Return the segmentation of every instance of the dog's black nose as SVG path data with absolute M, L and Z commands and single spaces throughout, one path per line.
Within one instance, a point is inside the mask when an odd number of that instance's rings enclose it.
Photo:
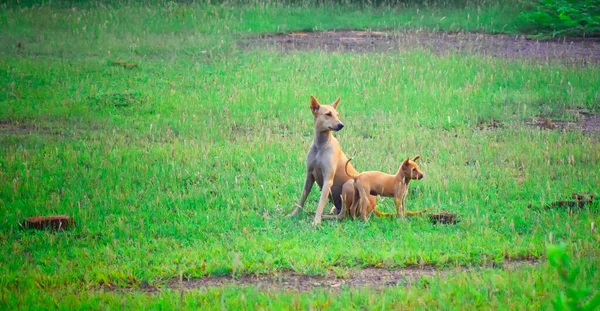
M 337 129 L 338 131 L 341 130 L 344 126 L 344 124 L 340 123 L 340 125 L 339 123 Z

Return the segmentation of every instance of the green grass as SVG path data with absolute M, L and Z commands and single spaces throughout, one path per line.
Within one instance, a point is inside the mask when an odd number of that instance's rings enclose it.
M 591 223 L 600 223 L 598 213 L 527 210 L 527 204 L 540 205 L 569 197 L 572 192 L 598 192 L 600 153 L 599 137 L 578 132 L 545 131 L 526 125 L 525 121 L 540 114 L 569 119 L 568 108 L 600 109 L 600 72 L 597 64 L 580 67 L 563 64 L 462 55 L 437 56 L 425 51 L 353 54 L 313 52 L 241 51 L 234 41 L 253 32 L 299 29 L 419 27 L 444 30 L 461 29 L 495 32 L 511 28 L 511 9 L 495 4 L 461 10 L 441 7 L 419 8 L 408 6 L 391 10 L 342 6 L 276 5 L 105 5 L 93 3 L 74 8 L 57 6 L 7 7 L 0 11 L 0 259 L 0 309 L 23 307 L 76 309 L 99 308 L 222 308 L 286 309 L 291 303 L 299 308 L 460 308 L 546 309 L 560 284 L 545 265 L 508 271 L 492 270 L 472 275 L 432 278 L 427 286 L 376 290 L 345 290 L 338 294 L 320 290 L 301 294 L 232 287 L 190 292 L 183 301 L 178 292 L 116 294 L 97 290 L 103 285 L 139 287 L 142 283 L 163 284 L 167 278 L 239 273 L 271 273 L 285 269 L 313 275 L 368 266 L 392 268 L 423 264 L 441 267 L 475 266 L 521 258 L 544 258 L 546 243 L 565 242 L 585 271 L 581 283 L 598 284 L 598 233 L 589 232 Z M 459 213 L 463 219 L 457 226 L 434 226 L 420 218 L 403 221 L 372 218 L 369 222 L 326 222 L 316 231 L 310 226 L 320 191 L 315 187 L 300 217 L 286 219 L 301 194 L 305 154 L 313 136 L 308 97 L 312 94 L 325 103 L 341 96 L 340 113 L 346 127 L 336 135 L 359 170 L 395 171 L 402 158 L 420 154 L 426 178 L 412 184 L 407 202 L 410 211 L 427 207 Z M 39 214 L 71 214 L 79 223 L 73 231 L 57 233 L 20 230 L 18 223 L 25 217 Z M 504 128 L 483 131 L 476 127 L 493 119 L 503 121 Z M 115 58 L 133 62 L 139 68 L 129 69 L 108 65 Z M 392 201 L 384 198 L 379 205 L 386 211 L 393 211 Z

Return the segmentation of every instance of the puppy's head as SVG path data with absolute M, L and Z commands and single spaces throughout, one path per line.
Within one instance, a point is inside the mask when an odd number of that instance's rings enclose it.
M 420 157 L 421 156 L 416 156 L 411 160 L 410 158 L 406 158 L 402 164 L 400 168 L 400 169 L 405 177 L 406 178 L 414 180 L 419 180 L 421 179 L 425 176 L 416 162 Z
M 336 109 L 340 101 L 339 97 L 333 104 L 329 105 L 320 105 L 314 96 L 311 95 L 310 100 L 310 107 L 314 117 L 314 125 L 316 129 L 320 132 L 327 131 L 339 131 L 344 127 L 343 123 L 339 119 L 339 115 Z

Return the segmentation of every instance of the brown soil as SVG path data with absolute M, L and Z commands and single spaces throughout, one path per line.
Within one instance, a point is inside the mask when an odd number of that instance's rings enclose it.
M 495 119 L 492 119 L 488 121 L 483 121 L 479 123 L 476 127 L 477 129 L 482 130 L 491 130 L 504 128 L 504 126 L 503 122 Z
M 312 32 L 308 31 L 274 34 L 267 34 L 243 39 L 240 43 L 243 48 L 258 48 L 269 47 L 280 48 L 286 51 L 295 50 L 315 50 L 353 52 L 386 51 L 391 50 L 408 50 L 418 48 L 428 49 L 437 54 L 446 54 L 454 52 L 477 54 L 509 58 L 528 58 L 545 60 L 558 59 L 573 62 L 600 62 L 600 42 L 599 38 L 583 39 L 572 38 L 568 39 L 547 41 L 531 40 L 522 36 L 494 35 L 478 33 L 460 33 L 409 31 L 408 32 L 343 30 L 332 31 Z
M 581 130 L 585 134 L 600 134 L 600 115 L 585 111 L 583 110 L 573 109 L 568 111 L 570 113 L 574 115 L 576 120 L 572 121 L 554 120 L 542 116 L 532 119 L 529 123 L 530 125 L 539 127 L 540 129 L 553 130 Z
M 0 119 L 0 139 L 10 136 L 27 136 L 35 134 L 50 137 L 79 137 L 83 134 L 89 132 L 96 132 L 104 127 L 102 124 L 94 122 L 82 122 L 78 120 L 60 119 L 62 118 L 52 119 L 36 119 L 23 118 L 19 119 Z
M 33 132 L 37 132 L 41 129 L 34 124 L 30 122 L 24 121 L 19 121 L 3 119 L 0 119 L 0 134 L 13 135 L 20 135 L 29 134 Z
M 411 268 L 396 270 L 391 270 L 372 268 L 366 268 L 357 271 L 344 278 L 338 278 L 332 273 L 326 276 L 319 276 L 298 274 L 290 272 L 283 272 L 273 275 L 245 275 L 237 278 L 233 278 L 229 276 L 222 276 L 182 280 L 177 279 L 171 280 L 168 284 L 169 288 L 190 290 L 193 289 L 213 287 L 222 287 L 227 285 L 250 286 L 254 286 L 259 289 L 280 289 L 302 291 L 307 291 L 317 287 L 336 289 L 342 286 L 349 286 L 353 287 L 357 286 L 378 287 L 401 285 L 405 285 L 413 282 L 424 276 L 429 276 L 445 274 L 446 272 L 437 271 L 432 268 Z
M 582 129 L 584 133 L 593 134 L 591 133 L 600 134 L 600 115 L 591 115 L 587 117 L 583 121 L 582 125 Z
M 41 216 L 31 217 L 24 220 L 22 224 L 23 227 L 26 228 L 42 230 L 65 230 L 75 226 L 75 220 L 71 216 L 63 215 L 59 215 L 57 216 Z
M 410 267 L 393 270 L 372 267 L 356 270 L 343 277 L 338 277 L 332 272 L 324 276 L 307 275 L 290 272 L 281 272 L 274 274 L 245 275 L 234 278 L 230 276 L 216 276 L 190 279 L 182 278 L 171 279 L 166 283 L 166 288 L 185 291 L 198 289 L 231 286 L 252 286 L 262 290 L 286 290 L 303 292 L 318 288 L 326 288 L 334 290 L 338 290 L 343 287 L 360 287 L 381 288 L 391 286 L 407 286 L 413 284 L 423 277 L 442 276 L 458 273 L 479 271 L 483 268 L 467 268 L 461 267 L 454 269 L 442 270 L 429 266 L 423 267 Z M 499 268 L 509 270 L 528 265 L 536 265 L 541 262 L 535 260 L 514 260 L 505 262 L 501 267 L 494 264 L 482 269 Z M 141 286 L 140 290 L 151 293 L 159 291 L 158 287 L 146 285 Z M 133 290 L 133 288 L 104 288 L 110 290 Z

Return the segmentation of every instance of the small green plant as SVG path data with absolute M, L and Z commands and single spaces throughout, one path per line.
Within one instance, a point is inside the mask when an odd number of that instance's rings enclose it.
M 549 245 L 547 248 L 547 254 L 550 265 L 556 269 L 561 280 L 565 286 L 565 290 L 559 294 L 553 302 L 554 310 L 596 310 L 600 305 L 600 292 L 595 293 L 591 290 L 585 289 L 582 285 L 577 283 L 577 278 L 581 270 L 579 266 L 575 266 L 571 264 L 570 257 L 566 251 L 566 246 L 563 244 L 559 245 Z M 595 295 L 589 300 L 590 295 Z
M 544 37 L 583 36 L 583 37 L 596 36 L 600 35 L 600 7 L 596 0 L 572 1 L 574 0 L 538 0 L 532 3 L 531 9 L 521 14 L 522 31 L 538 35 Z

